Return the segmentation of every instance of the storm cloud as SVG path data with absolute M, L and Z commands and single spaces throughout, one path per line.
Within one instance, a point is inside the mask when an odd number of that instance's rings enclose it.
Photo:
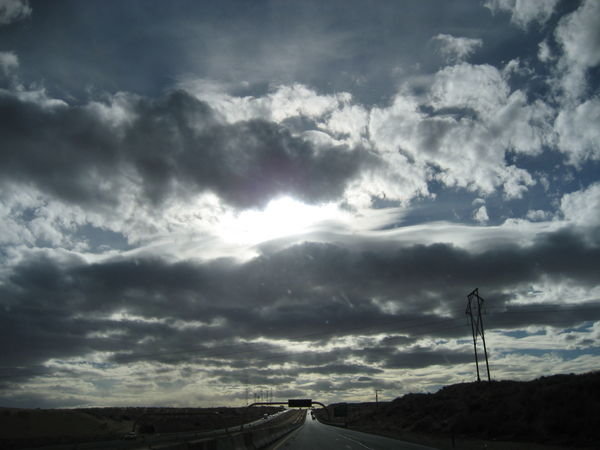
M 6 94 L 0 97 L 0 115 L 4 146 L 0 161 L 4 180 L 33 183 L 39 188 L 67 201 L 93 208 L 96 203 L 117 205 L 128 189 L 141 189 L 140 202 L 149 201 L 158 205 L 173 196 L 208 191 L 215 193 L 226 202 L 240 208 L 264 206 L 272 197 L 290 195 L 310 203 L 340 199 L 346 184 L 359 173 L 377 160 L 363 149 L 350 149 L 344 146 L 318 148 L 301 138 L 292 136 L 285 127 L 262 120 L 253 120 L 229 124 L 220 122 L 210 106 L 183 91 L 176 91 L 156 100 L 135 98 L 125 100 L 119 106 L 122 116 L 116 124 L 113 118 L 104 116 L 106 105 L 71 106 L 61 103 L 43 105 Z
M 525 379 L 553 372 L 584 372 L 598 368 L 600 331 L 600 218 L 599 142 L 598 7 L 594 1 L 454 1 L 432 6 L 419 0 L 402 2 L 239 2 L 127 3 L 0 1 L 0 353 L 0 406 L 161 405 L 237 405 L 258 392 L 274 391 L 276 397 L 313 397 L 325 402 L 370 400 L 376 388 L 390 398 L 475 378 L 472 331 L 466 311 L 467 294 L 479 288 L 492 377 Z
M 389 242 L 384 251 L 355 251 L 332 244 L 304 243 L 242 263 L 225 260 L 203 264 L 190 261 L 171 263 L 161 259 L 120 259 L 90 264 L 78 258 L 58 261 L 43 255 L 35 255 L 13 268 L 2 288 L 2 343 L 5 360 L 13 365 L 39 364 L 48 359 L 75 356 L 83 352 L 116 352 L 116 362 L 133 361 L 183 362 L 191 359 L 212 360 L 221 354 L 224 363 L 233 364 L 239 358 L 256 361 L 260 367 L 271 359 L 299 362 L 280 345 L 246 344 L 230 339 L 232 329 L 242 339 L 289 339 L 321 345 L 346 337 L 398 332 L 407 336 L 395 341 L 385 338 L 392 348 L 409 346 L 423 336 L 451 337 L 465 335 L 464 308 L 465 294 L 475 283 L 485 287 L 490 319 L 502 328 L 551 323 L 555 313 L 535 312 L 518 316 L 519 307 L 509 304 L 524 287 L 549 279 L 593 287 L 596 281 L 600 247 L 585 245 L 585 241 L 571 230 L 564 229 L 541 237 L 529 246 L 515 246 L 474 254 L 447 244 L 422 245 L 403 247 Z M 547 306 L 566 310 L 559 317 L 565 324 L 574 326 L 600 314 L 600 309 L 568 308 L 556 304 Z M 407 353 L 390 354 L 391 361 L 414 354 L 415 368 L 425 365 L 438 353 L 417 349 Z M 370 363 L 377 361 L 377 348 L 360 350 Z M 322 362 L 331 361 L 331 355 L 325 354 Z M 15 339 L 25 345 L 14 346 Z M 459 361 L 448 355 L 448 361 Z M 391 367 L 401 367 L 390 361 Z

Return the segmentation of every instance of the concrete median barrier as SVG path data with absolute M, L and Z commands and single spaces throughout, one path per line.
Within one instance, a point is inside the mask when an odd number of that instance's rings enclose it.
M 166 444 L 154 448 L 162 450 L 259 450 L 264 448 L 271 444 L 290 432 L 302 425 L 304 417 L 300 414 L 293 421 L 283 424 L 230 434 L 213 438 L 209 438 L 180 443 Z

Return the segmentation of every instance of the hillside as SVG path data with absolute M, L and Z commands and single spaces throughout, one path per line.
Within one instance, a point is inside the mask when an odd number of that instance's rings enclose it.
M 455 384 L 448 386 L 433 394 L 409 394 L 375 408 L 370 403 L 361 415 L 351 414 L 345 419 L 337 417 L 332 419 L 338 423 L 346 420 L 348 427 L 405 437 L 409 435 L 430 435 L 442 438 L 444 442 L 463 439 L 475 439 L 489 441 L 508 441 L 572 447 L 592 447 L 600 441 L 600 371 L 579 375 L 559 375 L 544 377 L 528 382 L 506 381 Z
M 108 407 L 104 408 L 61 409 L 30 409 L 0 408 L 0 450 L 4 450 L 60 444 L 68 444 L 119 439 L 136 424 L 136 432 L 144 434 L 184 432 L 200 432 L 213 429 L 236 426 L 246 422 L 259 419 L 266 413 L 274 414 L 279 408 L 151 408 L 129 407 Z

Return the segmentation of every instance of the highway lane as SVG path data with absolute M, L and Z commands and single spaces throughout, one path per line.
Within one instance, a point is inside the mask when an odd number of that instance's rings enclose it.
M 321 423 L 316 420 L 312 420 L 308 414 L 307 418 L 303 426 L 298 430 L 292 433 L 286 438 L 270 448 L 273 450 L 296 450 L 317 449 L 340 450 L 436 450 L 431 447 L 427 447 L 398 440 L 327 425 Z

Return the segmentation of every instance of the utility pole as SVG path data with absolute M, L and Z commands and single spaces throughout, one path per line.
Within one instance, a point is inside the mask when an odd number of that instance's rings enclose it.
M 485 339 L 482 315 L 482 306 L 484 302 L 483 298 L 479 296 L 478 287 L 467 296 L 467 304 L 466 313 L 470 318 L 476 366 L 477 374 L 477 381 L 481 382 L 477 348 L 477 337 L 480 336 L 483 344 L 484 353 L 488 378 L 488 382 L 491 382 L 487 351 Z
M 381 390 L 383 389 L 375 389 L 376 401 L 376 408 L 378 408 L 378 393 L 383 391 Z
M 246 408 L 249 404 L 249 395 L 250 393 L 248 381 L 248 375 L 249 374 L 245 373 L 244 380 L 245 387 L 246 401 Z

